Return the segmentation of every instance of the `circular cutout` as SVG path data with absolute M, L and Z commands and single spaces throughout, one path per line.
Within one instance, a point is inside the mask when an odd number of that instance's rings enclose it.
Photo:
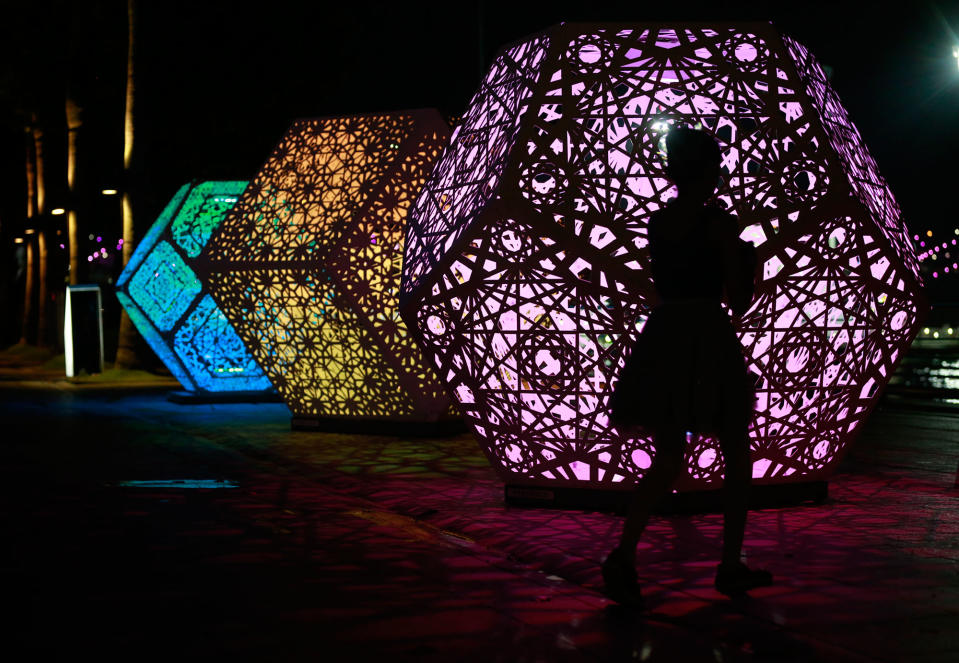
M 758 56 L 758 50 L 754 44 L 747 42 L 743 42 L 736 46 L 734 51 L 734 55 L 737 60 L 744 63 L 754 62 Z
M 837 227 L 829 234 L 827 242 L 829 247 L 834 249 L 842 246 L 846 239 L 846 233 L 845 229 L 841 227 Z
M 570 65 L 582 72 L 597 72 L 603 69 L 613 56 L 615 52 L 614 46 L 600 35 L 581 35 L 572 41 L 566 53 L 566 57 Z
M 523 237 L 513 230 L 507 230 L 500 235 L 500 242 L 507 251 L 515 253 L 521 249 L 523 245 Z
M 581 45 L 577 51 L 577 56 L 580 61 L 587 64 L 593 64 L 600 60 L 602 55 L 602 51 L 598 45 L 593 43 L 588 43 Z
M 794 201 L 809 203 L 814 202 L 824 195 L 829 185 L 829 180 L 824 167 L 820 164 L 810 159 L 802 158 L 786 165 L 782 178 L 783 187 L 788 197 Z
M 770 56 L 770 52 L 764 41 L 754 34 L 750 33 L 738 33 L 723 43 L 722 50 L 724 58 L 738 69 L 747 72 L 758 72 L 767 66 Z
M 521 193 L 535 205 L 547 207 L 557 204 L 564 198 L 568 185 L 568 181 L 563 175 L 558 165 L 553 162 L 542 160 L 524 169 L 519 180 L 519 186 Z
M 903 329 L 908 319 L 908 315 L 906 311 L 900 310 L 893 315 L 890 322 L 891 329 L 895 331 L 899 331 Z
M 563 362 L 551 349 L 545 348 L 537 351 L 534 358 L 535 364 L 537 371 L 543 375 L 551 377 L 555 376 L 561 372 L 563 368 Z
M 830 443 L 826 440 L 820 440 L 815 446 L 812 453 L 813 457 L 817 459 L 817 460 L 821 460 L 829 455 L 830 447 Z
M 699 481 L 710 481 L 720 478 L 724 469 L 724 464 L 718 449 L 718 444 L 716 440 L 709 438 L 697 436 L 694 443 L 687 448 L 686 458 L 687 472 L 690 478 Z
M 635 449 L 631 455 L 631 460 L 634 465 L 641 469 L 648 469 L 651 465 L 652 460 L 649 454 L 644 449 Z
M 426 326 L 429 331 L 435 335 L 440 336 L 446 333 L 447 328 L 444 320 L 435 314 L 430 314 L 426 320 Z
M 808 362 L 810 357 L 809 349 L 804 348 L 795 348 L 788 354 L 786 364 L 786 370 L 792 373 L 797 373 L 802 371 Z
M 439 306 L 431 306 L 420 311 L 418 317 L 419 328 L 424 330 L 425 340 L 430 343 L 440 346 L 448 346 L 452 340 L 453 334 L 449 333 L 451 330 L 451 326 L 449 318 L 445 311 Z
M 715 449 L 711 448 L 705 448 L 699 455 L 697 462 L 700 468 L 706 469 L 715 463 L 717 456 Z

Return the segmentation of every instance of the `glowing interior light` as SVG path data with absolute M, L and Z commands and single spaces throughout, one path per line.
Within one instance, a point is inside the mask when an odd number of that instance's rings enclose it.
M 649 273 L 647 222 L 676 193 L 664 170 L 659 123 L 702 128 L 721 146 L 723 175 L 716 199 L 737 215 L 757 249 L 763 275 L 751 310 L 738 322 L 739 337 L 759 385 L 751 434 L 754 476 L 761 482 L 801 481 L 825 477 L 834 469 L 917 331 L 921 285 L 916 254 L 896 201 L 820 65 L 805 47 L 765 24 L 589 25 L 566 23 L 505 48 L 494 61 L 411 211 L 403 271 L 401 309 L 406 320 L 503 479 L 512 484 L 608 487 L 635 482 L 650 467 L 637 461 L 655 454 L 651 440 L 610 426 L 607 402 L 643 318 L 656 300 Z M 724 473 L 717 441 L 706 436 L 691 439 L 681 489 L 714 487 Z
M 210 182 L 183 185 L 172 199 L 138 245 L 117 283 L 117 295 L 136 327 L 173 374 L 189 392 L 261 391 L 270 389 L 269 380 L 259 368 L 226 318 L 203 288 L 194 271 L 197 257 L 213 231 L 233 206 L 224 196 L 235 196 L 245 189 L 246 181 Z M 106 249 L 101 249 L 100 255 L 107 257 Z
M 35 229 L 33 228 L 28 228 L 24 230 L 24 234 L 28 235 L 35 234 Z
M 957 60 L 957 66 L 959 66 L 959 46 L 954 46 L 952 51 L 953 55 Z
M 933 337 L 934 339 L 938 339 L 939 337 L 939 333 L 938 331 L 934 331 L 933 333 Z
M 333 417 L 408 420 L 435 420 L 450 412 L 450 399 L 413 341 L 397 310 L 408 209 L 429 174 L 448 137 L 448 129 L 436 110 L 413 111 L 297 121 L 286 133 L 204 251 L 210 291 L 291 410 L 296 425 L 310 425 L 309 420 Z
M 112 189 L 108 188 L 101 191 L 102 195 L 108 196 L 112 196 L 117 194 L 119 192 L 115 189 Z
M 924 335 L 928 335 L 930 333 L 930 329 L 927 327 L 923 329 L 923 333 Z
M 65 292 L 63 325 L 64 359 L 65 373 L 67 377 L 74 377 L 83 370 L 93 373 L 103 372 L 103 338 L 102 297 L 100 285 L 68 285 Z M 81 347 L 75 349 L 74 340 L 81 341 Z
M 18 244 L 22 244 L 24 241 L 25 240 L 21 237 L 18 237 L 14 238 L 14 243 Z
M 62 208 L 55 208 L 51 210 L 51 214 L 57 216 L 65 214 L 66 209 Z

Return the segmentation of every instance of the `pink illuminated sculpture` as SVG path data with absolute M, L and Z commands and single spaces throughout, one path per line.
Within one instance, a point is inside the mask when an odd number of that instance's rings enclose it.
M 493 64 L 409 216 L 400 310 L 505 482 L 512 485 L 623 488 L 642 476 L 654 453 L 649 438 L 628 438 L 609 424 L 607 403 L 625 358 L 656 298 L 648 271 L 646 220 L 675 193 L 664 172 L 663 138 L 673 124 L 698 127 L 716 137 L 723 151 L 723 180 L 717 198 L 741 219 L 741 236 L 757 245 L 762 273 L 754 303 L 739 325 L 739 335 L 758 379 L 758 398 L 751 433 L 754 478 L 760 483 L 822 480 L 833 470 L 875 404 L 880 391 L 916 333 L 921 286 L 916 259 L 895 200 L 819 64 L 804 47 L 765 23 L 672 25 L 560 25 L 503 50 Z M 722 459 L 714 439 L 696 438 L 688 445 L 688 468 L 679 489 L 715 488 L 723 473 Z

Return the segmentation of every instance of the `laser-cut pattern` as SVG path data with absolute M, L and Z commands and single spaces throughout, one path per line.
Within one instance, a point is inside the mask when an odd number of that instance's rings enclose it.
M 265 391 L 271 387 L 269 381 L 243 346 L 232 327 L 204 290 L 195 272 L 197 265 L 196 259 L 215 227 L 220 223 L 246 186 L 247 182 L 203 182 L 182 186 L 137 247 L 117 283 L 117 296 L 137 328 L 171 372 L 189 392 L 209 392 Z
M 439 380 L 427 365 L 398 313 L 398 300 L 407 212 L 448 139 L 448 129 L 436 111 L 414 111 L 298 121 L 291 127 L 209 243 L 204 254 L 211 292 L 298 421 L 335 417 L 434 420 L 450 413 L 450 402 Z
M 754 303 L 738 328 L 752 370 L 759 375 L 757 410 L 751 429 L 755 479 L 764 482 L 822 479 L 835 467 L 916 331 L 921 285 L 899 210 L 860 137 L 811 54 L 767 23 L 674 26 L 558 26 L 500 53 L 410 215 L 401 310 L 501 476 L 512 484 L 625 485 L 644 475 L 654 453 L 650 438 L 627 438 L 608 422 L 607 402 L 625 358 L 656 299 L 648 271 L 646 220 L 675 193 L 664 172 L 663 138 L 672 124 L 698 127 L 714 136 L 722 147 L 724 180 L 716 197 L 741 219 L 742 237 L 756 244 L 763 271 Z M 713 487 L 722 476 L 722 459 L 716 440 L 691 439 L 681 490 Z M 507 77 L 509 95 L 497 95 Z

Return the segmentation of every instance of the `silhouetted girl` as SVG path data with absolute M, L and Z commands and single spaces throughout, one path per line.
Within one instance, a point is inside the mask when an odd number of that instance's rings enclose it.
M 653 283 L 662 302 L 653 309 L 623 371 L 611 404 L 611 418 L 620 430 L 647 431 L 654 435 L 655 453 L 650 467 L 634 493 L 619 544 L 601 566 L 608 594 L 617 602 L 637 606 L 642 603 L 635 567 L 635 551 L 656 500 L 666 494 L 683 469 L 688 433 L 718 436 L 725 466 L 723 550 L 715 581 L 718 590 L 731 596 L 772 582 L 769 572 L 750 569 L 740 561 L 747 509 L 747 493 L 751 475 L 748 430 L 754 402 L 754 389 L 731 319 L 721 306 L 723 296 L 734 313 L 741 316 L 751 303 L 756 258 L 752 245 L 739 239 L 736 217 L 709 203 L 718 182 L 721 156 L 717 143 L 704 132 L 675 127 L 666 135 L 667 173 L 678 187 L 678 196 L 650 217 L 648 235 Z

